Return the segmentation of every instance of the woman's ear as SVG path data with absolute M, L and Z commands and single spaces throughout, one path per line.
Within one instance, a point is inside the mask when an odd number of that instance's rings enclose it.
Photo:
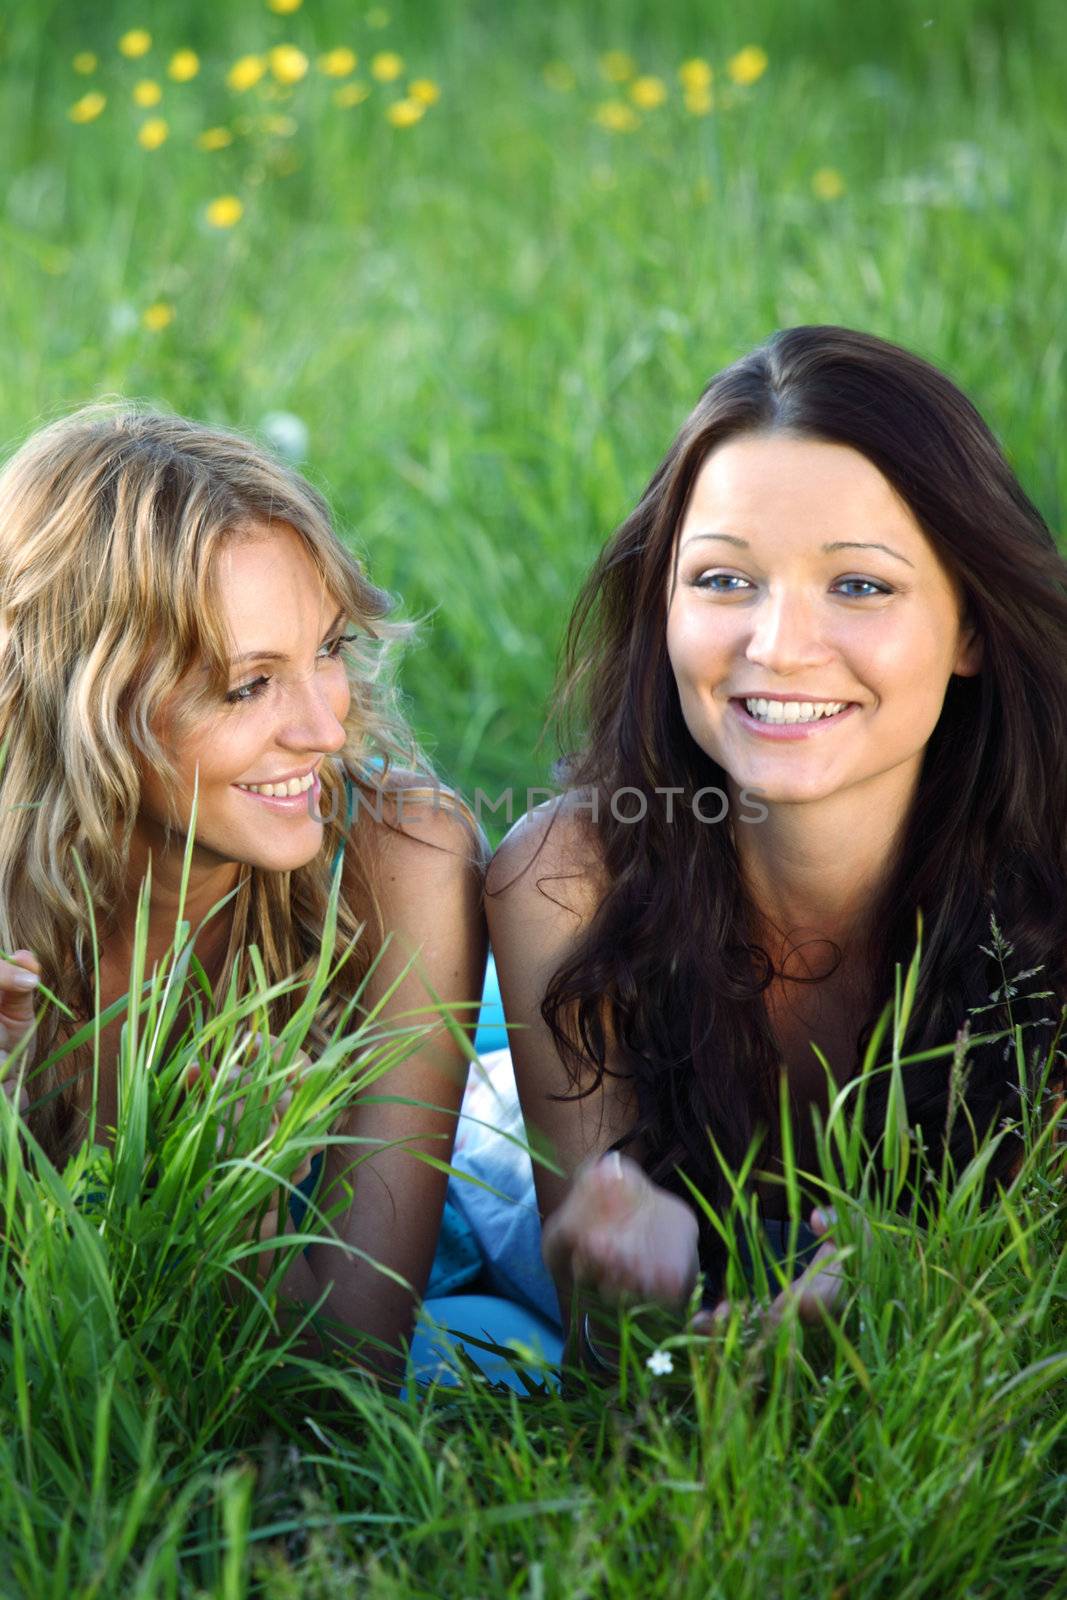
M 979 673 L 984 655 L 984 640 L 978 631 L 977 626 L 969 618 L 965 618 L 961 629 L 960 644 L 953 670 L 954 674 L 962 676 L 973 676 Z

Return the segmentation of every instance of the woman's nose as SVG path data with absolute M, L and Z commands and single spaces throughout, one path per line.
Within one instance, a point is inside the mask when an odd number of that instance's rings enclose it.
M 780 592 L 761 601 L 752 616 L 752 631 L 746 651 L 747 658 L 784 673 L 796 667 L 823 660 L 827 654 L 813 604 L 803 594 Z
M 340 689 L 336 682 L 330 684 L 315 675 L 292 683 L 287 701 L 287 741 L 327 752 L 342 749 L 347 737 L 344 720 L 349 707 L 351 696 L 346 684 Z

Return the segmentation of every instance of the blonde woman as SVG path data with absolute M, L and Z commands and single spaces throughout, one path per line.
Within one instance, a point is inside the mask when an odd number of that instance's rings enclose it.
M 128 990 L 138 892 L 151 867 L 146 973 L 171 948 L 195 784 L 198 809 L 184 912 L 215 995 L 250 990 L 249 943 L 258 945 L 269 981 L 311 976 L 316 965 L 334 857 L 343 848 L 337 949 L 365 930 L 329 998 L 333 1016 L 369 972 L 361 1005 L 382 1003 L 382 1023 L 438 997 L 444 1006 L 469 1004 L 481 991 L 486 945 L 481 902 L 485 842 L 461 802 L 403 804 L 429 775 L 380 678 L 381 651 L 404 627 L 384 620 L 389 602 L 334 532 L 326 504 L 313 488 L 239 436 L 140 408 L 112 405 L 89 407 L 36 433 L 0 473 L 0 741 L 7 745 L 0 781 L 0 947 L 0 1049 L 9 1051 L 39 1013 L 32 1053 L 38 1063 Z M 383 1372 L 397 1372 L 414 1317 L 413 1293 L 373 1264 L 380 1263 L 423 1294 L 437 1243 L 447 1177 L 411 1152 L 448 1159 L 466 1075 L 463 1051 L 443 1022 L 375 1087 L 376 1094 L 427 1103 L 433 1110 L 397 1103 L 356 1106 L 340 1130 L 368 1151 L 355 1199 L 334 1224 L 342 1245 L 315 1244 L 293 1263 L 283 1286 L 297 1301 L 316 1302 L 330 1285 L 326 1313 L 399 1353 L 367 1355 Z M 52 1160 L 63 1160 L 89 1133 L 107 1143 L 120 1117 L 116 1066 L 122 1015 L 103 1029 L 95 1109 L 91 1042 L 32 1080 L 24 1105 L 28 1127 Z M 319 1196 L 326 1210 L 352 1162 L 351 1146 L 329 1144 Z M 91 929 L 74 853 L 88 876 L 100 952 L 99 995 L 95 994 Z M 278 1032 L 299 1004 L 301 988 L 273 1004 L 270 1029 Z M 72 1010 L 33 1006 L 37 977 Z M 163 1060 L 190 1020 L 184 1009 L 157 1060 Z M 323 1038 L 330 1016 L 318 1017 L 311 1038 Z

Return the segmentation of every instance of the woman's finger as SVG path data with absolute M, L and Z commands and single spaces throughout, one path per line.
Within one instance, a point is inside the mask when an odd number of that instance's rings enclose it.
M 27 1025 L 34 1020 L 36 995 L 40 980 L 40 963 L 28 949 L 14 952 L 16 958 L 9 961 L 0 961 L 0 1009 L 7 1020 L 16 1027 L 19 1037 L 25 1030 Z
M 814 1208 L 809 1219 L 812 1230 L 819 1236 L 825 1236 L 834 1228 L 838 1221 L 838 1214 L 833 1206 Z M 869 1221 L 865 1214 L 861 1213 L 861 1218 L 866 1244 L 870 1244 L 873 1237 Z
M 835 1245 L 827 1243 L 820 1246 L 812 1260 L 801 1275 L 779 1293 L 766 1312 L 767 1321 L 775 1326 L 794 1304 L 800 1321 L 817 1326 L 823 1322 L 823 1311 L 833 1313 L 841 1300 L 844 1286 L 844 1271 Z
M 705 1307 L 698 1311 L 691 1320 L 689 1326 L 689 1331 L 704 1336 L 709 1336 L 716 1331 L 729 1316 L 729 1307 L 724 1300 L 713 1309 Z

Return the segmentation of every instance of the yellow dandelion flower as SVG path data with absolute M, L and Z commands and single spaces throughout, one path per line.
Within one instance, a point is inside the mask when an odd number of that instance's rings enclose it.
M 440 88 L 433 80 L 426 78 L 420 78 L 412 81 L 408 87 L 408 97 L 426 106 L 434 105 L 440 98 Z
M 262 131 L 281 137 L 291 137 L 296 134 L 298 127 L 297 121 L 293 117 L 286 115 L 271 115 L 262 117 L 260 124 Z
M 89 75 L 97 69 L 98 59 L 94 53 L 86 51 L 76 53 L 72 60 L 73 71 L 81 75 Z
M 344 108 L 351 108 L 363 102 L 371 94 L 370 86 L 360 80 L 343 85 L 334 90 L 332 98 L 335 105 Z
M 390 20 L 389 13 L 382 7 L 372 7 L 366 14 L 367 25 L 373 29 L 379 30 L 388 26 Z
M 620 50 L 611 50 L 601 56 L 598 63 L 601 74 L 610 82 L 623 83 L 635 75 L 636 65 L 630 54 Z
M 634 104 L 643 109 L 654 109 L 663 104 L 667 97 L 667 90 L 663 80 L 655 76 L 639 76 L 630 86 L 630 94 Z
M 574 90 L 576 86 L 576 76 L 572 68 L 566 62 L 556 61 L 546 64 L 543 70 L 543 78 L 547 87 L 556 91 L 566 93 Z
M 392 103 L 387 109 L 386 115 L 391 124 L 398 128 L 405 128 L 411 126 L 419 121 L 425 113 L 426 106 L 415 99 L 405 98 Z
M 98 91 L 92 91 L 82 97 L 69 108 L 68 117 L 74 122 L 80 124 L 88 123 L 96 119 L 102 112 L 106 105 L 106 96 Z
M 685 109 L 692 115 L 701 116 L 711 113 L 714 107 L 714 97 L 711 88 L 693 89 L 686 92 L 684 96 Z
M 341 46 L 333 49 L 320 56 L 317 63 L 319 71 L 330 77 L 347 77 L 354 71 L 358 61 L 356 53 L 348 47 Z
M 135 104 L 143 108 L 149 108 L 159 104 L 162 99 L 162 87 L 153 80 L 141 80 L 133 86 L 132 97 Z
M 755 82 L 762 76 L 768 64 L 768 56 L 760 46 L 749 45 L 731 57 L 727 64 L 727 70 L 733 82 L 742 85 L 747 85 Z
M 137 135 L 138 141 L 142 148 L 149 151 L 157 149 L 166 141 L 169 133 L 169 126 L 166 120 L 160 117 L 147 119 L 141 126 Z
M 144 29 L 132 29 L 123 34 L 118 41 L 118 48 L 121 54 L 131 59 L 141 58 L 151 49 L 152 41 L 151 33 Z
M 840 198 L 845 192 L 845 185 L 843 177 L 837 169 L 825 167 L 816 170 L 812 177 L 811 183 L 814 194 L 820 199 L 830 201 Z
M 227 86 L 237 92 L 244 92 L 256 85 L 262 78 L 267 69 L 267 63 L 262 56 L 250 54 L 238 58 L 231 67 L 226 78 Z
M 244 210 L 243 202 L 235 195 L 225 195 L 217 198 L 209 203 L 205 210 L 206 221 L 213 227 L 223 229 L 234 226 L 242 217 Z
M 233 135 L 227 127 L 217 126 L 202 131 L 198 136 L 196 142 L 199 149 L 203 151 L 212 152 L 228 147 L 233 141 Z
M 270 68 L 275 78 L 279 83 L 288 85 L 300 81 L 307 73 L 309 64 L 307 56 L 297 47 L 289 44 L 274 47 L 268 53 Z
M 290 15 L 300 8 L 303 0 L 267 0 L 267 4 L 270 10 L 279 15 Z
M 626 132 L 634 130 L 639 124 L 639 119 L 631 106 L 620 100 L 609 100 L 600 103 L 594 113 L 594 121 L 600 126 L 611 132 Z
M 402 57 L 394 52 L 388 51 L 378 53 L 373 57 L 370 70 L 373 77 L 381 82 L 393 82 L 402 75 L 404 65 Z
M 158 301 L 147 307 L 142 315 L 142 324 L 148 330 L 154 332 L 160 332 L 167 328 L 174 320 L 175 312 L 173 305 L 162 301 Z
M 196 77 L 200 68 L 200 59 L 196 52 L 191 49 L 185 48 L 177 51 L 173 54 L 168 65 L 168 75 L 176 82 L 185 83 Z
M 705 59 L 694 57 L 683 62 L 678 71 L 679 80 L 686 91 L 693 93 L 709 89 L 713 80 L 713 71 L 711 66 Z

